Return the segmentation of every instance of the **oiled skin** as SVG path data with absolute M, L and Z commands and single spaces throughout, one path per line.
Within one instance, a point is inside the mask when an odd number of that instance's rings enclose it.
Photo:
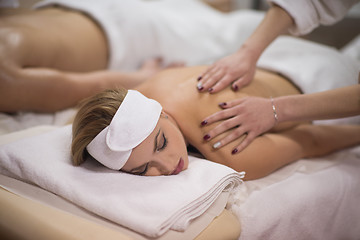
M 243 151 L 233 155 L 231 150 L 239 144 L 240 139 L 216 150 L 211 147 L 221 136 L 217 136 L 209 142 L 204 141 L 203 137 L 213 125 L 201 127 L 200 123 L 205 117 L 219 110 L 218 103 L 247 96 L 275 97 L 284 95 L 299 94 L 298 90 L 286 79 L 276 74 L 258 69 L 251 84 L 237 92 L 232 91 L 230 87 L 216 94 L 199 93 L 196 88 L 197 77 L 207 66 L 194 67 L 166 70 L 140 85 L 137 89 L 147 96 L 160 102 L 166 112 L 175 119 L 187 142 L 192 145 L 202 153 L 206 159 L 226 165 L 238 171 L 247 171 L 246 179 L 256 179 L 264 176 L 287 164 L 302 158 L 320 156 L 347 147 L 359 144 L 360 140 L 360 126 L 317 126 L 306 123 L 296 123 L 280 124 L 270 132 L 258 137 Z

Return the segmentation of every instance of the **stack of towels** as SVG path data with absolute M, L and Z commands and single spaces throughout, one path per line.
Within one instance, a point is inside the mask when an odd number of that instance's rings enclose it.
M 27 182 L 37 185 L 42 188 L 61 196 L 84 208 L 101 216 L 149 237 L 156 237 L 160 236 L 170 229 L 180 231 L 184 231 L 192 220 L 204 213 L 219 196 L 224 191 L 235 191 L 242 182 L 243 175 L 225 166 L 201 159 L 190 157 L 189 168 L 177 175 L 152 177 L 138 176 L 111 170 L 104 167 L 97 162 L 89 160 L 78 167 L 72 166 L 70 154 L 71 134 L 71 126 L 66 126 L 46 133 L 30 137 L 0 146 L 0 173 Z

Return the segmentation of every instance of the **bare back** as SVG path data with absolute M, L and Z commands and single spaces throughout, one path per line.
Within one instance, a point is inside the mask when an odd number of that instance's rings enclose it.
M 262 70 L 258 70 L 252 83 L 248 86 L 236 92 L 232 91 L 230 87 L 216 94 L 200 93 L 196 90 L 196 77 L 206 68 L 202 66 L 196 67 L 171 69 L 164 71 L 138 87 L 140 91 L 149 97 L 155 99 L 161 103 L 165 110 L 173 116 L 177 121 L 187 140 L 192 144 L 197 141 L 192 141 L 194 132 L 194 127 L 199 125 L 201 120 L 213 113 L 220 110 L 218 104 L 227 101 L 248 96 L 256 96 L 268 98 L 286 95 L 299 94 L 300 92 L 286 79 L 276 74 Z M 276 127 L 273 131 L 276 131 L 293 126 L 295 124 L 284 124 Z M 203 134 L 208 130 L 204 126 L 199 133 Z
M 276 74 L 264 71 L 258 70 L 252 83 L 246 87 L 237 92 L 232 91 L 230 87 L 216 94 L 203 93 L 199 93 L 196 88 L 197 78 L 200 73 L 204 71 L 206 67 L 199 67 L 195 67 L 166 70 L 156 76 L 138 87 L 138 90 L 149 97 L 159 101 L 162 105 L 165 111 L 175 118 L 186 140 L 203 154 L 207 159 L 233 167 L 232 161 L 239 158 L 252 157 L 253 153 L 253 149 L 257 151 L 261 148 L 266 147 L 260 137 L 255 141 L 245 150 L 239 154 L 235 155 L 231 155 L 231 150 L 238 144 L 241 139 L 225 146 L 219 150 L 215 150 L 211 147 L 222 135 L 216 137 L 209 142 L 204 142 L 203 139 L 204 134 L 215 125 L 200 127 L 201 120 L 219 110 L 218 104 L 225 101 L 248 96 L 257 96 L 269 98 L 271 96 L 275 97 L 283 95 L 299 94 L 299 91 L 288 81 L 284 78 Z M 291 128 L 296 124 L 291 124 L 286 126 L 278 126 L 277 129 L 273 129 L 274 132 Z M 292 159 L 300 156 L 291 156 Z
M 20 110 L 43 111 L 55 111 L 74 106 L 78 101 L 103 89 L 104 82 L 87 75 L 91 72 L 98 71 L 106 68 L 108 64 L 108 48 L 105 36 L 99 26 L 86 15 L 69 9 L 57 7 L 51 7 L 37 10 L 11 11 L 0 15 L 0 111 L 9 112 L 15 112 Z
M 16 12 L 13 14 L 5 14 L 0 17 L 0 40 L 5 48 L 0 50 L 0 55 L 7 56 L 8 63 L 17 65 L 17 67 L 46 67 L 60 70 L 75 71 L 91 71 L 106 68 L 108 59 L 107 43 L 105 37 L 100 27 L 89 17 L 82 13 L 59 7 L 52 7 L 33 11 Z M 14 59 L 8 59 L 10 55 Z

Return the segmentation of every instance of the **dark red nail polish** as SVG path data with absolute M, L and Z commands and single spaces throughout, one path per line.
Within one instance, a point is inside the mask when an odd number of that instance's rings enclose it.
M 213 88 L 209 88 L 208 91 L 208 92 L 212 92 L 213 90 Z
M 223 108 L 227 106 L 227 103 L 225 102 L 221 102 L 223 103 L 219 103 L 219 105 L 222 109 Z
M 205 120 L 201 122 L 201 125 L 204 126 L 209 123 Z
M 210 139 L 210 135 L 206 134 L 206 135 L 202 138 L 206 141 Z
M 197 79 L 197 81 L 200 81 L 202 78 L 202 76 L 199 76 Z
M 197 88 L 200 92 L 201 91 L 204 89 L 202 86 L 198 86 Z
M 235 85 L 231 88 L 235 91 L 238 91 L 238 87 L 239 86 Z
M 231 153 L 234 155 L 235 154 L 238 152 L 238 149 L 234 148 L 236 149 L 233 149 Z

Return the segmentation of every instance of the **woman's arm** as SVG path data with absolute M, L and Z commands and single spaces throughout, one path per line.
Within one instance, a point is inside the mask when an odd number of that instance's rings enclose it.
M 302 158 L 306 158 L 319 157 L 342 149 L 360 144 L 360 126 L 349 126 L 345 125 L 339 126 L 325 126 L 306 124 L 302 124 L 292 129 L 279 133 L 266 134 L 257 138 L 243 151 L 235 155 L 231 155 L 230 150 L 232 146 L 228 146 L 223 149 L 215 150 L 207 149 L 210 153 L 207 158 L 214 161 L 228 166 L 238 171 L 245 171 L 247 180 L 255 179 L 263 177 L 288 164 Z
M 330 119 L 346 117 L 358 115 L 360 114 L 360 84 L 332 90 L 324 92 L 310 94 L 306 94 L 294 96 L 287 96 L 279 97 L 274 99 L 274 105 L 276 106 L 278 118 L 278 122 L 290 121 L 315 120 Z
M 106 38 L 99 26 L 86 15 L 73 10 L 53 7 L 32 11 L 19 12 L 0 17 L 0 111 L 7 112 L 13 112 L 23 110 L 50 112 L 74 106 L 82 99 L 107 88 L 113 88 L 120 85 L 129 88 L 134 87 L 163 68 L 161 59 L 154 59 L 146 61 L 136 72 L 111 72 L 105 70 L 108 64 L 108 48 Z
M 246 138 L 236 147 L 238 153 L 244 149 L 259 135 L 269 130 L 278 123 L 289 121 L 297 121 L 318 120 L 338 118 L 360 115 L 360 84 L 351 86 L 327 91 L 318 93 L 297 95 L 284 96 L 271 99 L 256 97 L 250 97 L 234 100 L 221 105 L 224 110 L 216 113 L 203 120 L 210 124 L 222 120 L 226 120 L 207 133 L 209 136 L 216 136 L 228 130 L 230 126 L 238 125 L 239 127 L 233 130 L 225 137 L 220 140 L 217 149 L 233 141 L 247 132 Z
M 160 59 L 153 59 L 145 62 L 141 68 L 137 71 L 131 72 L 119 72 L 102 70 L 85 73 L 78 73 L 62 71 L 48 68 L 22 68 L 12 65 L 13 66 L 0 65 L 0 111 L 5 112 L 13 112 L 22 110 L 26 110 L 44 112 L 52 112 L 74 106 L 81 100 L 105 89 L 114 88 L 121 86 L 127 88 L 132 88 L 152 76 L 163 68 L 162 63 Z

